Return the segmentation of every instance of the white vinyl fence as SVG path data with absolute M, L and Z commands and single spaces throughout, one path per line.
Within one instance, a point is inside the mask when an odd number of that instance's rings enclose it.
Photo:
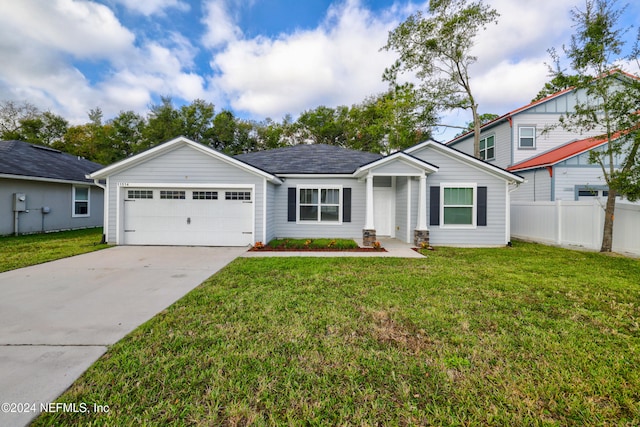
M 593 200 L 587 201 L 527 202 L 511 202 L 511 237 L 553 244 L 580 246 L 586 248 L 599 250 L 601 246 L 604 217 L 604 201 Z M 629 253 L 640 256 L 640 205 L 617 201 L 614 218 L 613 252 Z

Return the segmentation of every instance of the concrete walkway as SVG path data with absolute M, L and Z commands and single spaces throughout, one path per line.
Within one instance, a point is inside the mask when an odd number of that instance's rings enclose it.
M 393 238 L 380 238 L 379 241 L 386 252 L 343 252 L 337 251 L 333 252 L 327 251 L 284 251 L 280 252 L 276 251 L 249 251 L 242 255 L 242 257 L 385 257 L 408 258 L 424 258 L 424 256 L 413 250 L 413 246 Z
M 114 343 L 173 303 L 244 252 L 247 248 L 185 247 L 145 247 L 119 246 L 100 251 L 12 271 L 0 273 L 0 406 L 0 427 L 27 425 L 40 411 L 40 405 L 50 403 L 63 392 Z M 24 403 L 35 404 L 36 411 L 22 407 Z M 8 407 L 3 403 L 16 404 Z

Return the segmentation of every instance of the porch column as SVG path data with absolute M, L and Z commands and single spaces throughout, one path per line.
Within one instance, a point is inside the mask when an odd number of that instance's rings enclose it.
M 420 176 L 419 188 L 418 209 L 418 213 L 417 230 L 428 230 L 427 225 L 426 202 L 426 175 L 424 174 Z
M 366 177 L 366 208 L 365 225 L 363 231 L 363 246 L 371 246 L 376 240 L 376 232 L 374 222 L 374 213 L 373 190 L 373 176 L 369 173 Z
M 364 229 L 369 230 L 375 229 L 374 222 L 374 217 L 373 194 L 373 178 L 370 173 L 366 178 L 366 217 Z
M 417 226 L 414 232 L 414 245 L 417 247 L 429 247 L 429 231 L 427 227 L 426 202 L 426 174 L 423 173 L 420 177 L 418 207 L 418 217 Z

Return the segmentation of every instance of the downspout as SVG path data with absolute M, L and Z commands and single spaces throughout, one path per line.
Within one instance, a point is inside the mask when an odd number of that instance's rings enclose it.
M 513 124 L 513 120 L 511 116 L 507 118 L 510 128 L 510 164 L 513 165 L 514 163 L 514 145 Z

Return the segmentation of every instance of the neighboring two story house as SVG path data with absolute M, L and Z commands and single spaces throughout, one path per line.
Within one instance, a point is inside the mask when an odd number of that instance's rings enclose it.
M 583 102 L 586 96 L 585 90 L 567 89 L 512 111 L 482 126 L 480 138 L 480 151 L 481 159 L 522 176 L 526 180 L 512 196 L 512 201 L 536 201 L 579 200 L 596 196 L 606 196 L 608 190 L 600 165 L 589 163 L 589 151 L 606 149 L 607 141 L 600 137 L 605 130 L 597 129 L 579 134 L 566 130 L 559 125 L 560 117 L 573 110 L 578 102 Z M 473 154 L 473 131 L 453 139 L 447 145 L 469 154 Z M 619 73 L 609 78 L 629 78 L 627 74 Z

